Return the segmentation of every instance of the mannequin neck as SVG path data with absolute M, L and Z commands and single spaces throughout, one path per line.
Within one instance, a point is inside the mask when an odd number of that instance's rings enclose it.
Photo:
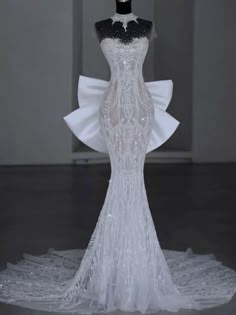
M 132 8 L 131 1 L 123 2 L 118 2 L 118 0 L 116 0 L 116 12 L 120 14 L 128 14 L 132 12 Z

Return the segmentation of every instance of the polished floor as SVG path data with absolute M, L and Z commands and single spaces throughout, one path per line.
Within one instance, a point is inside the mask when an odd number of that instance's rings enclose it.
M 93 231 L 103 203 L 110 176 L 110 167 L 107 163 L 103 165 L 73 166 L 50 166 L 0 167 L 0 268 L 4 268 L 7 261 L 14 263 L 21 258 L 22 253 L 41 254 L 46 252 L 48 248 L 62 249 L 77 248 L 85 248 Z M 236 164 L 145 164 L 145 183 L 151 212 L 162 248 L 185 250 L 190 247 L 197 253 L 212 253 L 227 266 L 236 269 L 236 176 Z M 193 315 L 197 314 L 216 315 L 236 315 L 236 297 L 227 305 L 202 311 L 182 311 L 177 315 Z M 30 310 L 8 305 L 0 304 L 0 315 L 42 315 L 48 313 Z M 161 312 L 160 315 L 166 315 L 166 312 Z

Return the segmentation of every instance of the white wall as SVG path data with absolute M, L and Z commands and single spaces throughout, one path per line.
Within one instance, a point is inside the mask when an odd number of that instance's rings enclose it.
M 234 64 L 236 49 L 235 39 L 234 41 L 236 24 L 235 20 L 236 4 L 234 0 L 211 0 L 201 1 L 195 0 L 195 34 L 194 49 L 195 53 L 194 60 L 194 100 L 193 123 L 193 158 L 194 162 L 227 162 L 236 161 L 236 144 L 235 140 L 236 130 L 235 117 L 236 119 L 235 64 Z
M 1 0 L 0 5 L 0 36 L 1 40 L 0 61 L 0 84 L 1 88 L 0 103 L 0 164 L 22 164 L 61 163 L 70 162 L 71 140 L 71 135 L 62 118 L 71 110 L 72 96 L 72 43 L 73 39 L 72 26 L 73 0 L 42 0 L 38 1 L 26 0 Z

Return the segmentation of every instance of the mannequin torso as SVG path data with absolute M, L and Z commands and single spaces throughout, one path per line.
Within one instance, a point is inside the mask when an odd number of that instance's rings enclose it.
M 152 22 L 144 19 L 139 18 L 132 13 L 132 0 L 116 0 L 116 14 L 111 17 L 111 18 L 96 22 L 95 27 L 96 33 L 100 42 L 106 38 L 119 38 L 121 42 L 125 43 L 129 43 L 135 38 L 143 37 L 145 36 L 149 39 L 151 39 L 152 28 L 153 24 Z M 125 25 L 125 29 L 121 21 L 127 19 L 129 23 Z M 115 16 L 115 20 L 113 19 Z
M 128 22 L 128 27 L 126 32 L 121 22 L 117 22 L 113 24 L 111 23 L 113 22 L 111 18 L 109 18 L 104 20 L 96 22 L 95 25 L 96 32 L 100 42 L 105 38 L 119 38 L 121 42 L 125 43 L 129 43 L 130 42 L 135 38 L 143 37 L 145 36 L 150 39 L 152 28 L 153 23 L 150 21 L 141 18 L 137 18 L 137 24 L 136 21 L 132 21 Z

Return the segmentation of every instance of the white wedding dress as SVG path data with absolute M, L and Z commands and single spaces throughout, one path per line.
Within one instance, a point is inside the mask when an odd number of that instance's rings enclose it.
M 165 142 L 175 131 L 179 122 L 166 111 L 172 96 L 173 84 L 171 80 L 144 82 L 142 72 L 143 63 L 149 47 L 150 40 L 146 36 L 133 39 L 129 44 L 122 43 L 119 39 L 106 38 L 101 41 L 101 48 L 110 66 L 111 77 L 109 82 L 91 77 L 80 76 L 78 88 L 79 108 L 63 118 L 74 134 L 83 142 L 95 150 L 109 154 L 111 163 L 111 177 L 103 206 L 97 223 L 87 248 L 61 251 L 50 249 L 45 255 L 39 256 L 24 254 L 24 258 L 15 265 L 8 263 L 6 269 L 0 272 L 0 301 L 34 309 L 79 314 L 104 313 L 117 310 L 128 311 L 139 311 L 143 313 L 152 313 L 164 310 L 176 312 L 180 309 L 203 309 L 228 302 L 236 291 L 236 272 L 217 261 L 213 255 L 196 255 L 189 249 L 185 252 L 161 250 L 149 208 L 144 182 L 143 170 L 146 153 L 155 149 Z

